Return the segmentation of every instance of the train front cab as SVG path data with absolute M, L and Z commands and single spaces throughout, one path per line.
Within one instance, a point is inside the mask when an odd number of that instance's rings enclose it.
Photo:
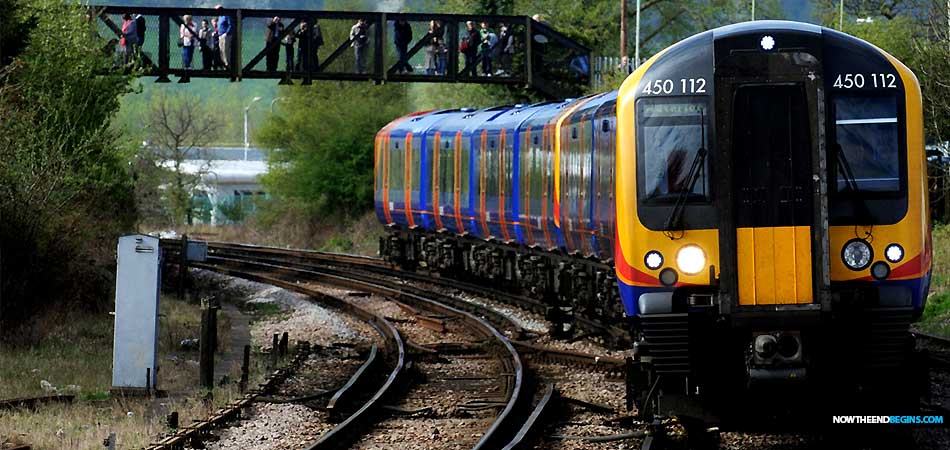
M 766 409 L 795 410 L 794 406 L 857 407 L 852 393 L 880 387 L 889 394 L 909 387 L 909 325 L 922 311 L 929 282 L 930 244 L 919 86 L 913 74 L 899 62 L 870 44 L 826 28 L 790 22 L 759 21 L 729 26 L 697 35 L 669 48 L 640 67 L 622 86 L 618 100 L 617 273 L 623 302 L 638 342 L 640 405 L 672 413 L 717 417 L 770 417 Z

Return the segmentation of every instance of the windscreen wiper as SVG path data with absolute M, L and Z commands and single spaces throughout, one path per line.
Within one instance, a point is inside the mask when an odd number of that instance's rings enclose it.
M 856 178 L 854 176 L 847 157 L 839 144 L 835 144 L 839 171 L 843 175 L 847 190 L 851 191 L 850 197 L 854 203 L 856 215 L 855 219 L 865 221 L 869 221 L 872 217 L 871 213 L 864 200 L 862 199 Z M 844 189 L 838 193 L 845 193 Z
M 700 146 L 694 157 L 687 176 L 684 189 L 679 192 L 674 203 L 674 206 L 665 224 L 664 229 L 668 231 L 680 228 L 685 207 L 686 202 L 690 194 L 692 193 L 696 183 L 699 179 L 700 174 L 704 173 L 705 160 L 707 153 L 705 146 L 705 124 L 704 111 L 700 109 L 701 137 Z

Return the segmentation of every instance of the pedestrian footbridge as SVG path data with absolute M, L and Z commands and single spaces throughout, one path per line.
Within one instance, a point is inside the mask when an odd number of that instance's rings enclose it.
M 377 82 L 432 82 L 505 84 L 529 87 L 551 97 L 567 97 L 580 93 L 591 81 L 590 50 L 543 23 L 526 16 L 474 15 L 241 9 L 173 8 L 123 6 L 92 6 L 89 18 L 95 21 L 97 34 L 106 39 L 118 65 L 134 68 L 144 76 L 154 76 L 157 82 L 188 81 L 192 78 L 221 78 L 233 81 L 257 78 L 276 79 L 283 83 L 309 84 L 314 80 L 371 80 Z

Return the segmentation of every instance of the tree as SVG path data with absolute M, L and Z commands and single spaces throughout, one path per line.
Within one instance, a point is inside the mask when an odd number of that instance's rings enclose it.
M 102 51 L 103 42 L 90 37 L 89 24 L 82 8 L 55 0 L 29 0 L 16 3 L 19 9 L 11 13 L 4 10 L 4 23 L 0 31 L 6 43 L 7 30 L 20 30 L 28 23 L 28 44 L 15 54 L 3 53 L 11 62 L 0 70 L 0 256 L 0 324 L 24 324 L 38 310 L 55 302 L 71 302 L 85 308 L 104 306 L 114 285 L 114 238 L 132 228 L 135 218 L 130 175 L 125 165 L 125 155 L 109 125 L 118 107 L 118 98 L 129 91 L 130 77 L 111 72 L 110 60 Z
M 847 17 L 882 17 L 890 20 L 914 10 L 919 6 L 919 0 L 849 0 L 842 2 L 838 0 L 817 0 L 815 6 L 816 14 L 823 23 L 836 28 L 843 8 L 843 14 Z
M 26 45 L 27 41 L 28 30 L 35 25 L 35 19 L 31 18 L 24 20 L 21 16 L 22 7 L 19 0 L 0 0 L 0 9 L 3 13 L 0 16 L 0 68 L 4 67 L 12 61 L 12 59 L 22 51 Z
M 941 0 L 932 0 L 927 7 L 921 35 L 914 40 L 913 51 L 915 55 L 916 64 L 914 68 L 922 87 L 925 121 L 925 133 L 936 149 L 946 158 L 950 158 L 950 92 L 950 37 L 950 7 Z M 950 223 L 950 168 L 944 163 L 935 167 L 933 183 L 940 189 L 931 192 L 931 203 L 942 205 L 943 217 L 938 218 L 945 223 Z
M 153 162 L 158 168 L 167 170 L 168 174 L 163 185 L 172 219 L 175 224 L 192 224 L 194 211 L 192 200 L 197 188 L 210 169 L 208 162 L 200 157 L 200 147 L 207 144 L 221 126 L 220 121 L 199 99 L 188 96 L 175 96 L 161 94 L 156 97 L 146 121 L 148 145 L 145 151 L 145 158 Z M 192 168 L 186 161 L 195 161 L 198 165 Z
M 288 97 L 288 101 L 282 103 L 279 113 L 274 115 L 262 126 L 256 138 L 272 149 L 269 160 L 269 173 L 262 179 L 272 196 L 288 206 L 300 206 L 307 216 L 314 219 L 329 217 L 335 219 L 361 214 L 372 207 L 373 194 L 374 136 L 383 126 L 393 119 L 410 112 L 405 85 L 391 84 L 376 86 L 371 84 L 346 82 L 316 82 L 310 87 L 300 87 L 289 89 L 280 95 Z

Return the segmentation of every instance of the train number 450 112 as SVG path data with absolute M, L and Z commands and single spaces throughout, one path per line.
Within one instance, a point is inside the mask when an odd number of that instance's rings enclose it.
M 854 88 L 861 89 L 866 87 L 879 88 L 897 88 L 896 81 L 896 77 L 894 74 L 880 73 L 870 73 L 867 77 L 863 74 L 859 73 L 838 74 L 833 84 L 833 88 L 846 89 L 850 89 Z M 870 77 L 870 83 L 866 80 Z

